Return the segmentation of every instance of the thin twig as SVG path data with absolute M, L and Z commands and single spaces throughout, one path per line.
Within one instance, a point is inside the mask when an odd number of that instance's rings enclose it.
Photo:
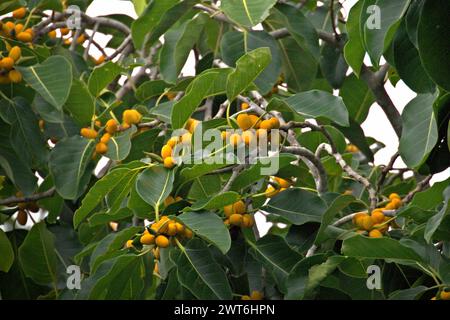
M 56 188 L 54 187 L 44 192 L 35 194 L 30 196 L 22 197 L 15 197 L 15 196 L 3 199 L 0 200 L 0 205 L 7 205 L 21 203 L 33 202 L 42 199 L 51 197 L 55 194 L 56 190 Z
M 408 195 L 403 198 L 402 201 L 404 203 L 409 203 L 413 199 L 416 194 L 425 190 L 429 187 L 429 183 L 433 176 L 434 175 L 428 175 L 428 176 L 418 183 L 415 189 L 411 191 Z

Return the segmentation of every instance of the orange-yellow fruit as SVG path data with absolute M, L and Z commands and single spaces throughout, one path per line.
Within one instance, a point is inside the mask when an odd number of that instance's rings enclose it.
M 241 104 L 241 110 L 246 110 L 250 107 L 248 103 L 244 102 Z
M 84 34 L 80 35 L 77 39 L 77 44 L 83 44 L 86 40 L 86 38 Z
M 279 177 L 275 177 L 274 180 L 279 184 L 281 188 L 289 188 L 291 184 L 290 183 L 289 181 Z
M 175 202 L 179 202 L 180 201 L 184 199 L 180 196 L 178 196 L 175 198 Z
M 160 252 L 159 247 L 157 247 L 152 250 L 153 251 L 153 255 L 155 259 L 159 259 L 160 257 Z
M 173 198 L 174 197 L 169 195 L 164 201 L 164 206 L 166 207 L 174 203 L 175 203 L 175 199 Z
M 142 115 L 136 110 L 125 110 L 123 113 L 123 121 L 131 125 L 132 124 L 137 124 L 141 121 L 142 117 Z
M 10 57 L 6 57 L 1 60 L 0 61 L 0 68 L 6 69 L 7 70 L 11 70 L 13 68 L 15 61 Z
M 352 220 L 353 224 L 358 227 L 361 228 L 362 228 L 362 219 L 368 216 L 366 213 L 364 213 L 360 212 L 360 213 L 355 214 Z
M 173 149 L 177 144 L 179 139 L 177 138 L 179 137 L 172 137 L 167 141 L 166 145 L 171 147 Z
M 251 228 L 253 226 L 254 222 L 253 217 L 249 214 L 244 214 L 242 217 L 242 227 L 247 228 Z
M 177 230 L 176 226 L 174 222 L 170 222 L 168 225 L 167 230 L 167 235 L 171 236 L 175 236 L 177 234 Z
M 192 120 L 187 128 L 188 131 L 192 134 L 193 134 L 196 128 L 200 123 L 200 121 L 193 119 Z
M 390 201 L 391 200 L 396 199 L 401 199 L 399 195 L 396 193 L 391 193 L 389 196 Z
M 252 128 L 257 129 L 259 128 L 260 122 L 260 118 L 256 115 L 249 115 L 249 117 L 251 120 L 252 124 Z
M 100 142 L 105 143 L 103 144 L 107 144 L 109 141 L 111 137 L 112 136 L 108 133 L 104 133 L 106 134 L 103 134 L 100 140 Z
M 20 24 L 16 24 L 14 28 L 15 34 L 18 34 L 23 31 L 24 25 L 19 23 Z
M 261 128 L 256 131 L 256 135 L 259 141 L 260 140 L 267 140 L 268 134 L 268 133 L 266 129 L 261 129 Z
M 184 231 L 184 236 L 189 239 L 193 237 L 193 232 L 189 229 L 185 228 Z
M 270 119 L 270 120 L 272 124 L 272 129 L 279 129 L 280 127 L 280 123 L 278 119 L 274 117 Z
M 96 58 L 95 63 L 96 65 L 100 65 L 104 63 L 106 58 L 104 55 L 101 55 L 97 60 Z
M 168 247 L 170 243 L 168 238 L 162 235 L 158 235 L 160 236 L 157 236 L 155 242 L 158 247 L 162 248 L 166 248 Z
M 125 245 L 126 248 L 132 248 L 133 246 L 133 241 L 131 240 L 127 240 L 126 244 Z
M 252 124 L 252 119 L 250 118 L 248 114 L 242 113 L 244 114 L 239 114 L 236 119 L 237 122 L 239 126 L 242 130 L 247 130 L 251 128 L 253 123 Z
M 19 83 L 23 80 L 22 75 L 19 71 L 15 70 L 11 70 L 10 72 L 9 70 L 8 76 L 11 82 L 14 83 Z
M 383 235 L 379 230 L 375 229 L 374 229 L 369 232 L 369 237 L 372 238 L 382 238 L 383 236 Z
M 247 295 L 243 295 L 241 298 L 241 300 L 251 300 L 251 297 Z
M 49 38 L 54 39 L 58 36 L 57 35 L 56 30 L 53 30 L 48 33 Z
M 443 290 L 442 290 L 440 294 L 440 299 L 443 300 L 450 300 L 450 289 L 449 291 Z
M 244 214 L 246 212 L 246 208 L 245 203 L 241 200 L 240 200 L 236 202 L 232 205 L 233 207 L 233 213 L 240 214 Z
M 40 119 L 38 123 L 40 130 L 43 131 L 45 127 L 45 121 L 42 119 Z
M 182 144 L 190 144 L 192 139 L 192 134 L 190 132 L 186 132 L 186 133 L 182 135 L 181 140 Z
M 95 130 L 90 128 L 82 128 L 80 132 L 81 136 L 82 136 L 88 139 L 93 139 L 97 138 L 98 134 L 99 133 Z
M 101 142 L 100 142 L 98 143 L 97 144 L 95 150 L 98 154 L 104 154 L 108 151 L 108 147 L 105 143 Z
M 224 207 L 224 213 L 227 218 L 229 218 L 232 214 L 236 213 L 234 211 L 233 205 L 228 205 Z
M 389 228 L 389 224 L 385 223 L 387 224 L 382 223 L 380 224 L 374 224 L 373 228 L 378 230 L 382 233 L 385 233 Z
M 116 132 L 117 132 L 119 123 L 114 119 L 111 119 L 107 121 L 105 127 L 106 132 L 112 135 Z
M 238 214 L 234 213 L 236 214 L 232 214 L 229 218 L 230 224 L 237 226 L 240 226 L 242 222 L 242 215 Z
M 68 28 L 62 28 L 60 29 L 61 35 L 62 35 L 64 36 L 69 34 L 70 33 L 70 29 Z
M 371 230 L 373 226 L 373 221 L 371 217 L 367 215 L 361 219 L 361 225 L 362 229 L 366 230 L 367 231 Z
M 246 145 L 250 145 L 254 138 L 254 136 L 253 132 L 249 131 L 246 131 L 242 133 L 242 139 Z
M 231 225 L 230 224 L 230 222 L 228 218 L 224 220 L 224 224 L 227 226 Z
M 161 152 L 161 157 L 164 159 L 168 157 L 171 157 L 173 152 L 172 148 L 170 146 L 166 145 L 162 147 Z
M 146 245 L 150 245 L 155 243 L 155 236 L 149 233 L 145 233 L 141 236 L 140 240 L 141 244 Z
M 260 124 L 260 129 L 263 129 L 268 130 L 272 129 L 273 123 L 271 120 L 263 120 Z
M 185 226 L 178 222 L 176 222 L 175 225 L 177 232 L 178 233 L 180 233 L 184 232 Z
M 121 130 L 126 130 L 130 128 L 132 126 L 128 123 L 125 122 L 121 124 Z
M 379 224 L 384 222 L 385 216 L 382 211 L 383 210 L 375 209 L 371 214 L 372 219 L 374 223 L 375 224 Z
M 241 144 L 242 140 L 241 136 L 238 134 L 232 134 L 230 137 L 230 143 L 232 146 L 236 146 L 240 144 Z
M 13 18 L 17 19 L 21 19 L 25 17 L 27 12 L 27 9 L 24 7 L 22 7 L 13 11 Z
M 250 296 L 252 300 L 262 300 L 264 296 L 262 295 L 264 294 L 258 291 L 252 291 L 252 292 Z
M 28 219 L 28 215 L 26 211 L 22 209 L 21 208 L 18 212 L 17 218 L 16 220 L 21 226 L 26 225 Z
M 393 207 L 395 209 L 399 209 L 402 205 L 402 200 L 398 198 L 393 198 L 390 203 Z
M 165 158 L 164 161 L 164 167 L 168 169 L 170 169 L 174 167 L 175 166 L 175 162 L 173 158 L 169 156 L 170 157 Z
M 230 137 L 231 133 L 227 131 L 222 131 L 221 133 L 221 137 L 223 141 L 225 141 Z
M 266 190 L 265 192 L 265 196 L 268 198 L 271 198 L 278 194 L 279 190 L 277 190 L 271 185 L 269 185 Z
M 17 34 L 16 38 L 20 41 L 27 43 L 31 42 L 33 38 L 32 34 L 31 34 L 28 32 L 19 32 L 21 33 Z

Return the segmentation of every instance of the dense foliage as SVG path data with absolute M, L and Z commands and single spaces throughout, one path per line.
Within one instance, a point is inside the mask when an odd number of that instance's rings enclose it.
M 361 0 L 345 13 L 339 0 L 203 0 L 133 0 L 138 19 L 122 14 L 92 17 L 85 14 L 91 0 L 7 0 L 0 3 L 0 292 L 4 299 L 450 299 L 450 179 L 430 185 L 432 176 L 450 167 L 450 85 L 449 0 Z M 375 102 L 383 109 L 390 123 L 379 123 L 379 130 L 393 126 L 400 147 L 389 163 L 374 165 L 374 154 L 385 146 L 364 133 L 361 126 Z M 417 94 L 400 115 L 385 89 L 386 82 L 395 85 L 400 79 Z M 225 147 L 208 149 L 207 132 L 218 132 L 217 141 Z M 255 223 L 255 215 L 273 224 L 267 234 L 260 234 L 262 222 Z M 181 74 L 188 57 L 195 68 L 194 77 Z M 106 48 L 94 41 L 96 34 L 110 35 Z M 380 286 L 370 287 L 371 275 L 375 284 L 378 269 Z M 400 157 L 408 167 L 396 166 Z M 81 270 L 81 283 L 77 283 L 77 270 Z M 276 171 L 263 170 L 275 163 Z

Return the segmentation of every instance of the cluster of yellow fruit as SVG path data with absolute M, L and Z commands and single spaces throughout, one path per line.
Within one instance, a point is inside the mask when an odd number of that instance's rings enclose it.
M 228 132 L 222 132 L 222 139 L 229 142 L 233 146 L 237 146 L 243 143 L 249 145 L 254 138 L 261 139 L 267 139 L 267 138 L 271 129 L 277 129 L 280 127 L 280 123 L 278 119 L 274 117 L 264 120 L 255 114 L 241 113 L 236 117 L 236 121 L 239 127 L 239 128 L 243 130 L 242 134 L 235 133 L 231 134 Z M 246 102 L 241 105 L 242 110 L 246 110 L 250 107 Z
M 22 42 L 28 43 L 32 42 L 34 35 L 33 28 L 27 28 L 21 23 L 16 23 L 9 21 L 4 23 L 0 22 L 1 30 L 1 35 L 7 38 L 11 39 L 15 39 Z M 27 9 L 23 7 L 13 11 L 12 14 L 13 18 L 19 20 L 24 18 L 27 14 Z
M 401 199 L 398 194 L 392 193 L 389 197 L 390 201 L 388 205 L 384 208 L 378 208 L 372 211 L 370 215 L 366 213 L 357 213 L 353 218 L 353 224 L 359 228 L 358 233 L 362 233 L 369 232 L 369 237 L 374 238 L 381 238 L 386 231 L 388 231 L 390 218 L 385 216 L 383 212 L 385 210 L 399 209 L 402 204 Z
M 285 179 L 278 177 L 271 177 L 272 181 L 273 183 L 274 181 L 275 186 L 271 184 L 269 185 L 268 186 L 265 192 L 265 194 L 267 198 L 271 198 L 280 193 L 284 191 L 291 186 L 292 182 L 289 181 Z
M 200 121 L 190 118 L 184 128 L 189 131 L 185 133 L 180 137 L 175 136 L 170 138 L 167 142 L 162 148 L 160 153 L 163 160 L 164 167 L 169 169 L 173 168 L 176 164 L 173 153 L 175 148 L 178 144 L 182 144 L 186 145 L 190 144 L 192 139 L 192 135 Z
M 245 204 L 241 199 L 233 204 L 225 206 L 223 210 L 226 218 L 224 221 L 225 226 L 231 225 L 245 228 L 249 228 L 253 227 L 254 223 L 254 217 L 250 214 L 246 213 L 246 208 Z
M 131 127 L 132 124 L 137 124 L 142 120 L 142 115 L 138 111 L 134 110 L 125 110 L 123 113 L 123 122 L 120 127 L 119 124 L 115 119 L 108 120 L 103 129 L 102 123 L 98 120 L 95 121 L 95 126 L 101 129 L 100 130 L 104 129 L 104 132 L 99 140 L 96 145 L 95 152 L 93 158 L 98 154 L 103 154 L 107 153 L 108 149 L 108 143 L 111 138 L 117 131 L 121 130 L 125 130 Z M 97 139 L 99 132 L 94 128 L 89 127 L 85 127 L 80 130 L 80 135 L 88 139 Z
M 241 300 L 263 300 L 264 298 L 264 296 L 262 292 L 255 290 L 249 295 L 243 295 L 241 298 Z
M 352 153 L 356 153 L 360 151 L 358 147 L 356 145 L 350 144 L 346 146 L 346 151 Z
M 22 75 L 19 71 L 14 69 L 14 65 L 18 62 L 21 57 L 22 53 L 21 48 L 18 46 L 11 47 L 7 45 L 8 52 L 8 56 L 4 57 L 0 61 L 0 84 L 20 83 L 22 80 Z
M 441 292 L 436 296 L 431 299 L 432 300 L 450 300 L 450 288 L 446 288 L 446 289 L 441 290 Z

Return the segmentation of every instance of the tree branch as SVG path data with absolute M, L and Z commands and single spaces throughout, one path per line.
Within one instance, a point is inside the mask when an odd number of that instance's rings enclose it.
M 26 197 L 15 197 L 15 196 L 3 199 L 0 200 L 0 205 L 6 205 L 22 203 L 33 202 L 42 199 L 51 197 L 55 194 L 56 190 L 56 188 L 54 187 L 44 192 L 36 194 Z

